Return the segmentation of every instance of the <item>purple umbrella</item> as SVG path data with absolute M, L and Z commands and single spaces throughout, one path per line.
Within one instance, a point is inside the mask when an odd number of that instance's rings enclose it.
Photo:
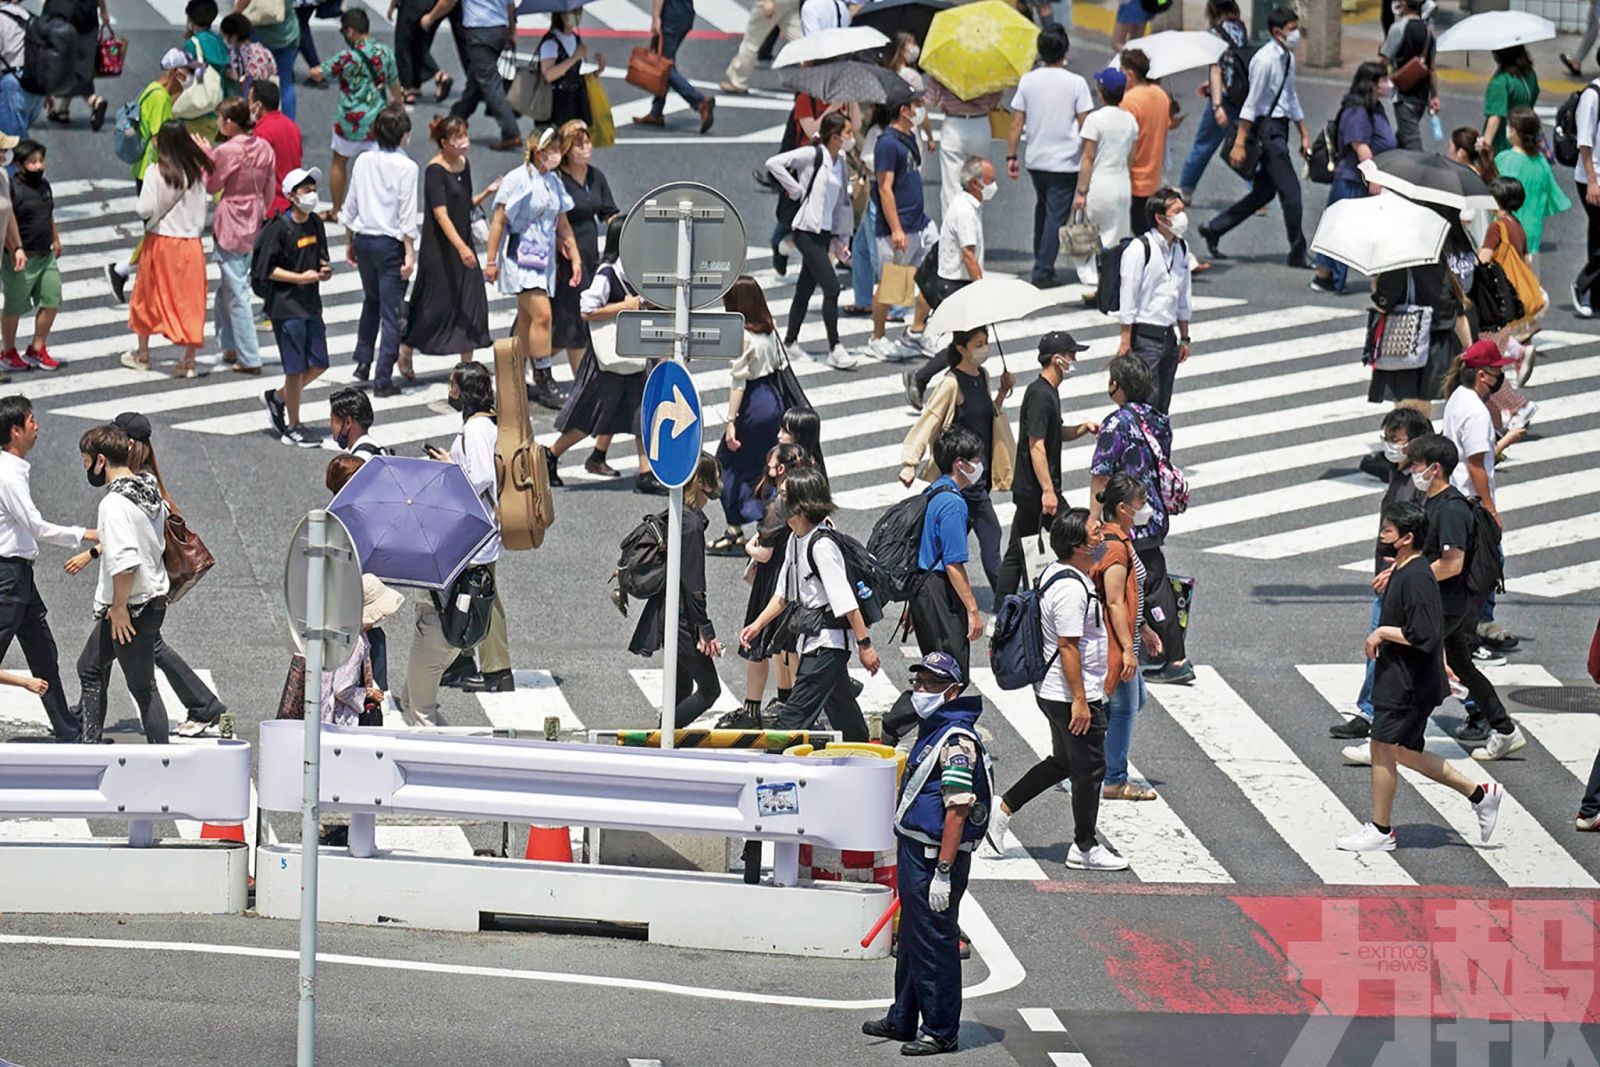
M 486 542 L 495 534 L 496 525 L 460 467 L 450 462 L 380 455 L 367 460 L 335 497 L 328 509 L 346 525 L 365 571 L 388 583 L 445 590 Z

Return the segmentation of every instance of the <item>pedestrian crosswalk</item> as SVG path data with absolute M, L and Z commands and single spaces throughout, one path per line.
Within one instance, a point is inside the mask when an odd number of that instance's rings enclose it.
M 1123 874 L 1089 874 L 1064 868 L 1064 853 L 1073 833 L 1070 801 L 1054 789 L 1041 795 L 1013 820 L 999 855 L 985 844 L 974 858 L 974 879 L 1038 882 L 1062 878 L 1160 886 L 1260 884 L 1390 887 L 1445 884 L 1520 889 L 1600 890 L 1600 856 L 1570 820 L 1600 742 L 1600 713 L 1512 711 L 1531 741 L 1514 755 L 1491 765 L 1472 760 L 1444 729 L 1465 716 L 1458 704 L 1448 701 L 1429 728 L 1428 746 L 1476 783 L 1500 782 L 1506 791 L 1493 839 L 1483 845 L 1472 810 L 1460 795 L 1406 772 L 1395 804 L 1400 848 L 1392 853 L 1342 853 L 1333 842 L 1367 817 L 1369 769 L 1345 764 L 1324 729 L 1350 710 L 1364 670 L 1360 662 L 1296 664 L 1270 690 L 1272 704 L 1246 698 L 1242 674 L 1200 664 L 1194 686 L 1155 687 L 1134 728 L 1132 777 L 1157 784 L 1158 800 L 1102 802 L 1098 836 L 1131 861 Z M 656 721 L 660 670 L 632 667 L 630 688 L 586 705 L 567 694 L 587 690 L 553 671 L 518 669 L 516 691 L 450 699 L 443 716 L 445 727 L 542 737 L 547 716 L 559 719 L 564 737 Z M 1002 691 L 988 669 L 972 672 L 987 709 L 979 727 L 995 760 L 996 788 L 1003 791 L 1052 748 L 1048 728 L 1029 691 Z M 449 857 L 520 846 L 520 828 L 433 820 L 379 820 L 378 847 Z M 118 824 L 78 819 L 0 820 L 0 840 L 73 840 L 118 835 Z M 22 689 L 0 689 L 0 731 L 10 734 L 48 729 L 40 702 Z M 1560 684 L 1542 665 L 1515 664 L 1485 670 L 1502 692 Z M 856 668 L 864 710 L 884 712 L 897 696 L 897 672 L 892 664 L 874 676 Z M 703 725 L 737 706 L 742 690 L 739 668 L 725 660 L 721 670 L 725 696 L 699 723 Z M 122 693 L 107 734 L 124 742 L 137 741 L 137 720 L 131 700 Z M 279 814 L 261 832 L 292 841 L 299 831 L 295 817 Z M 158 825 L 162 835 L 198 839 L 198 824 Z M 169 708 L 180 707 L 168 688 Z
M 1368 566 L 1359 549 L 1374 537 L 1381 483 L 1356 470 L 1356 461 L 1376 446 L 1382 407 L 1366 402 L 1367 373 L 1358 360 L 1366 309 L 1354 298 L 1266 310 L 1201 282 L 1194 300 L 1194 355 L 1180 370 L 1172 408 L 1175 462 L 1186 469 L 1193 492 L 1192 507 L 1172 522 L 1171 543 L 1255 563 L 1307 559 L 1357 572 Z M 124 255 L 139 231 L 125 183 L 88 179 L 58 183 L 68 293 L 50 350 L 68 365 L 61 373 L 19 375 L 13 387 L 53 414 L 98 422 L 134 406 L 179 431 L 235 440 L 240 449 L 279 448 L 269 432 L 259 393 L 270 381 L 218 373 L 194 382 L 118 367 L 114 355 L 127 343 L 125 310 L 111 304 L 100 274 L 105 264 Z M 1529 438 L 1511 448 L 1498 470 L 1499 508 L 1505 516 L 1508 590 L 1550 600 L 1600 590 L 1600 560 L 1596 559 L 1600 482 L 1580 476 L 1600 442 L 1592 395 L 1600 376 L 1600 335 L 1555 312 L 1539 337 L 1540 363 L 1528 390 L 1541 404 Z M 797 353 L 795 369 L 822 421 L 823 448 L 845 525 L 865 525 L 874 513 L 910 492 L 898 483 L 902 440 L 917 416 L 904 402 L 901 372 L 916 364 L 869 361 L 853 373 L 838 372 Z M 1103 370 L 1116 348 L 1116 328 L 1108 318 L 1077 303 L 1076 290 L 1062 287 L 1057 308 L 995 329 L 1001 357 L 991 359 L 991 373 L 1008 366 L 1018 383 L 1004 410 L 1014 419 L 1035 368 L 1032 345 L 1047 330 L 1069 330 L 1090 346 L 1060 391 L 1067 423 L 1100 421 L 1109 411 Z M 375 400 L 378 439 L 404 450 L 455 433 L 459 419 L 440 407 L 452 356 L 418 356 L 419 383 L 400 396 Z M 359 280 L 343 263 L 341 235 L 333 234 L 335 275 L 323 288 L 334 368 L 307 391 L 303 420 L 313 428 L 326 418 L 330 390 L 352 381 L 351 351 L 360 307 Z M 726 421 L 727 365 L 698 362 L 692 370 L 702 397 L 707 443 L 718 437 Z M 746 262 L 782 321 L 794 279 L 773 271 L 768 249 L 751 248 Z M 1061 459 L 1068 502 L 1085 501 L 1093 439 L 1068 443 Z M 801 348 L 817 355 L 826 343 L 816 308 L 800 330 Z M 504 336 L 513 316 L 512 302 L 493 294 L 490 326 Z M 864 343 L 872 329 L 866 319 L 844 318 L 839 328 L 847 345 Z M 613 447 L 609 462 L 626 473 L 637 468 L 631 446 Z M 269 376 L 277 364 L 271 336 L 260 337 Z M 547 444 L 555 438 L 546 413 L 538 412 L 535 427 Z M 1008 524 L 1012 505 L 999 493 L 996 511 Z M 580 482 L 589 477 L 573 464 L 563 476 Z M 176 355 L 157 350 L 158 368 Z M 200 359 L 216 369 L 214 347 Z M 562 360 L 556 377 L 571 378 Z

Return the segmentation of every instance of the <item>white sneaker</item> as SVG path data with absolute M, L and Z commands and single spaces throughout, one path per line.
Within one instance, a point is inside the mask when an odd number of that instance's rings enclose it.
M 933 354 L 936 350 L 926 331 L 920 333 L 908 328 L 902 334 L 903 343 L 914 352 L 926 355 Z
M 1579 831 L 1588 832 L 1600 831 L 1600 813 L 1589 816 L 1584 816 L 1580 814 L 1575 817 L 1575 829 Z
M 1067 866 L 1077 869 L 1100 871 L 1113 871 L 1124 870 L 1129 867 L 1129 861 L 1102 844 L 1096 842 L 1086 853 L 1075 844 L 1070 847 L 1065 861 Z
M 1592 308 L 1583 298 L 1575 283 L 1571 288 L 1571 295 L 1574 311 L 1578 317 L 1586 319 L 1592 317 L 1594 313 Z
M 1529 400 L 1526 404 L 1513 415 L 1507 422 L 1507 430 L 1515 430 L 1524 428 L 1530 423 L 1539 406 L 1536 401 Z
M 1358 744 L 1347 746 L 1341 750 L 1341 755 L 1346 762 L 1353 765 L 1370 766 L 1372 761 L 1371 756 L 1370 741 L 1364 740 Z
M 826 362 L 829 367 L 837 370 L 848 371 L 857 369 L 860 361 L 847 350 L 842 343 L 834 345 L 827 355 Z
M 175 734 L 187 738 L 198 737 L 217 730 L 217 724 L 201 722 L 193 720 L 186 720 L 171 731 Z
M 985 832 L 985 838 L 997 854 L 1003 854 L 1005 850 L 1004 839 L 1012 815 L 1004 810 L 997 800 L 992 810 L 989 822 Z
M 871 339 L 861 350 L 861 357 L 888 362 L 896 362 L 905 359 L 908 355 L 902 345 L 885 336 Z
M 1492 730 L 1484 746 L 1473 751 L 1472 756 L 1475 760 L 1486 762 L 1500 759 L 1525 747 L 1527 740 L 1519 726 L 1514 725 L 1513 731 L 1507 735 Z
M 1356 831 L 1338 839 L 1336 845 L 1340 850 L 1356 852 L 1390 852 L 1396 848 L 1396 839 L 1392 830 L 1386 835 L 1371 823 L 1367 821 Z
M 1532 375 L 1537 359 L 1537 350 L 1531 343 L 1525 346 L 1523 355 L 1517 367 L 1515 375 L 1515 384 L 1518 389 L 1525 388 Z
M 1496 823 L 1499 807 L 1504 794 L 1502 786 L 1497 782 L 1483 783 L 1485 794 L 1482 800 L 1472 805 L 1479 822 L 1482 842 L 1487 843 L 1490 839 Z

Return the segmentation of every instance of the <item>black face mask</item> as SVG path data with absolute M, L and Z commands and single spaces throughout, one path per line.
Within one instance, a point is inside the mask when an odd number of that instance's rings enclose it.
M 447 404 L 455 411 L 460 413 L 463 409 L 463 404 L 459 395 L 452 395 L 447 397 Z
M 1499 390 L 1505 381 L 1505 376 L 1503 373 L 1498 375 L 1489 389 L 1491 394 Z
M 44 179 L 44 172 L 24 169 L 18 169 L 15 176 L 29 185 L 38 185 Z
M 96 466 L 92 466 L 85 471 L 87 481 L 89 485 L 96 488 L 100 488 L 105 486 L 107 482 L 107 473 L 104 467 Z

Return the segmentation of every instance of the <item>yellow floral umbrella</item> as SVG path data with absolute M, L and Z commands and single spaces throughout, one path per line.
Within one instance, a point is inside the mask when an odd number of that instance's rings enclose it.
M 968 100 L 1015 85 L 1034 64 L 1038 28 L 1003 0 L 980 0 L 937 12 L 934 17 L 922 48 L 920 66 L 957 96 Z

